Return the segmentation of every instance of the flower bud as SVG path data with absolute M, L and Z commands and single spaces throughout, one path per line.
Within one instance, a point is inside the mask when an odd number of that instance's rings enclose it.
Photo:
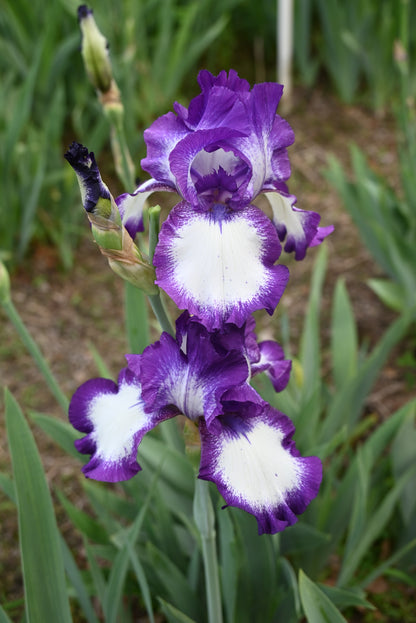
M 82 35 L 82 42 L 81 51 L 86 71 L 91 82 L 96 89 L 102 93 L 109 91 L 112 84 L 112 69 L 108 51 L 108 43 L 106 39 L 99 30 L 93 16 L 93 11 L 85 5 L 78 7 L 78 18 Z
M 65 157 L 73 168 L 77 176 L 81 192 L 82 201 L 91 225 L 92 234 L 102 254 L 106 256 L 113 271 L 124 279 L 129 281 L 149 295 L 158 293 L 158 288 L 155 284 L 155 271 L 152 265 L 144 259 L 127 230 L 122 223 L 119 211 L 112 195 L 102 179 L 93 152 L 88 152 L 87 148 L 77 143 L 72 143 Z
M 88 153 L 88 149 L 79 143 L 73 142 L 64 156 L 76 173 L 81 193 L 82 203 L 87 213 L 91 213 L 120 224 L 120 215 L 108 188 L 102 180 L 93 152 Z
M 131 283 L 149 295 L 157 294 L 159 288 L 155 283 L 155 271 L 152 265 L 145 260 L 126 229 L 122 226 L 118 226 L 110 221 L 96 215 L 89 213 L 88 217 L 90 221 L 94 238 L 99 246 L 101 252 L 108 260 L 110 267 L 117 275 Z

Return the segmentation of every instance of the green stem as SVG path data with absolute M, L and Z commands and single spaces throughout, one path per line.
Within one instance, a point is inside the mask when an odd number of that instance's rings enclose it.
M 32 357 L 43 376 L 49 388 L 57 401 L 66 414 L 68 408 L 69 401 L 60 387 L 47 362 L 36 343 L 31 336 L 26 327 L 14 305 L 10 299 L 2 304 L 10 320 L 14 326 L 24 345 Z
M 124 133 L 122 116 L 118 114 L 110 116 L 114 133 L 114 137 L 117 142 L 118 152 L 121 158 L 121 177 L 123 182 L 128 189 L 133 189 L 135 184 L 133 169 L 131 165 L 131 159 Z M 165 309 L 159 292 L 158 294 L 149 296 L 149 301 L 156 317 L 162 330 L 174 335 L 174 329 Z M 152 259 L 158 237 L 160 208 L 155 207 L 150 209 L 149 216 L 149 223 L 150 227 L 149 238 L 149 250 Z
M 152 264 L 153 262 L 153 258 L 156 246 L 158 242 L 160 225 L 160 217 L 161 209 L 159 205 L 150 207 L 148 212 L 149 214 L 149 259 Z
M 221 601 L 221 594 L 219 580 L 219 572 L 216 547 L 215 517 L 209 492 L 209 482 L 197 478 L 196 482 L 194 502 L 194 518 L 200 534 L 202 543 L 202 551 L 205 576 L 205 582 L 208 611 L 208 619 L 209 623 L 222 623 L 223 619 Z
M 127 336 L 130 352 L 137 353 L 142 353 L 144 349 L 150 342 L 150 338 L 148 317 L 148 310 L 144 293 L 127 280 L 124 283 L 125 291 L 125 316 Z
M 155 295 L 149 295 L 149 301 L 156 317 L 162 330 L 174 336 L 175 332 L 166 311 L 159 290 L 159 293 Z
M 119 110 L 109 115 L 112 124 L 113 140 L 113 155 L 117 172 L 123 184 L 128 192 L 132 192 L 136 186 L 136 182 L 134 172 L 134 168 L 125 136 L 123 124 L 123 114 Z

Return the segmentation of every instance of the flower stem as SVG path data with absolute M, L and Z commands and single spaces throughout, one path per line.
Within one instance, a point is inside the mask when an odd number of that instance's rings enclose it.
M 173 328 L 170 320 L 165 309 L 161 296 L 160 291 L 155 295 L 149 295 L 149 301 L 156 317 L 162 330 L 174 336 L 175 332 Z
M 161 210 L 160 206 L 153 206 L 149 208 L 149 259 L 152 264 L 154 253 L 158 242 L 160 223 L 160 216 Z
M 134 172 L 134 167 L 128 147 L 123 126 L 123 115 L 118 110 L 117 112 L 109 115 L 112 126 L 112 134 L 111 141 L 114 161 L 118 176 L 129 193 L 132 192 L 136 186 L 136 182 Z
M 208 619 L 209 623 L 222 623 L 223 619 L 221 601 L 221 594 L 219 580 L 219 573 L 216 546 L 215 516 L 209 492 L 209 485 L 207 481 L 196 479 L 194 503 L 194 518 L 200 534 L 202 543 L 202 551 L 205 576 L 205 581 L 208 611 Z
M 31 336 L 19 314 L 12 301 L 9 299 L 2 304 L 10 320 L 14 326 L 24 345 L 30 354 L 44 378 L 49 388 L 57 401 L 66 414 L 68 408 L 69 401 L 60 387 L 47 362 L 36 343 Z
M 131 283 L 125 280 L 124 285 L 124 291 L 125 297 L 124 304 L 126 329 L 129 348 L 131 352 L 137 353 L 141 353 L 150 342 L 149 336 L 150 336 L 149 330 L 148 313 L 146 299 L 144 293 Z

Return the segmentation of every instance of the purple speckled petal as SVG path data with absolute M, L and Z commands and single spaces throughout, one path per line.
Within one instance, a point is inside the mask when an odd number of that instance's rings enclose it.
M 280 245 L 276 231 L 269 219 L 258 208 L 251 206 L 238 212 L 227 211 L 222 205 L 215 205 L 210 212 L 193 212 L 187 203 L 182 202 L 173 209 L 162 227 L 154 258 L 158 285 L 163 288 L 179 307 L 197 316 L 210 332 L 227 322 L 241 326 L 253 311 L 265 308 L 269 314 L 273 313 L 285 288 L 289 274 L 286 266 L 274 265 L 280 254 Z
M 304 512 L 309 504 L 317 496 L 322 476 L 322 462 L 316 457 L 301 457 L 292 438 L 294 431 L 294 426 L 290 419 L 268 405 L 264 406 L 261 413 L 250 414 L 251 404 L 241 405 L 241 409 L 219 417 L 215 423 L 221 423 L 221 431 L 215 430 L 215 434 L 208 429 L 204 421 L 200 420 L 201 450 L 201 463 L 199 477 L 203 479 L 213 481 L 217 486 L 227 505 L 238 507 L 254 515 L 258 521 L 259 534 L 273 534 L 281 531 L 297 522 L 297 516 Z
M 286 196 L 276 192 L 268 192 L 263 195 L 269 200 L 273 213 L 273 222 L 276 228 L 281 241 L 286 239 L 284 250 L 288 253 L 295 251 L 295 260 L 301 260 L 305 257 L 306 251 L 309 246 L 314 246 L 321 243 L 323 238 L 331 232 L 333 228 L 330 226 L 326 228 L 319 228 L 320 215 L 314 212 L 301 210 L 293 205 L 296 201 L 296 197 L 292 195 Z M 321 229 L 323 230 L 320 235 L 319 233 Z
M 151 178 L 142 183 L 136 190 L 135 193 L 147 193 L 151 194 L 155 192 L 176 192 L 176 187 L 172 184 L 167 184 Z
M 80 453 L 91 454 L 91 459 L 82 469 L 87 477 L 102 481 L 113 482 L 130 479 L 141 469 L 136 460 L 138 446 L 145 433 L 167 416 L 162 417 L 158 414 L 145 412 L 141 394 L 141 386 L 137 377 L 126 368 L 120 372 L 118 384 L 108 379 L 92 379 L 80 386 L 73 396 L 69 408 L 69 420 L 76 429 L 88 435 L 74 443 Z
M 147 347 L 141 356 L 127 355 L 128 366 L 135 374 L 140 375 L 143 389 L 142 396 L 148 410 L 159 411 L 173 405 L 182 413 L 194 421 L 203 416 L 209 426 L 213 418 L 222 412 L 221 397 L 231 388 L 245 384 L 249 377 L 249 370 L 246 358 L 242 352 L 235 350 L 219 354 L 211 340 L 211 336 L 203 325 L 189 318 L 189 313 L 185 312 L 178 321 L 181 328 L 178 332 L 179 341 L 164 332 L 159 341 Z

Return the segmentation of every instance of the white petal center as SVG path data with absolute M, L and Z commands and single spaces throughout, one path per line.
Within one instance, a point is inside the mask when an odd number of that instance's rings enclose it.
M 147 191 L 149 192 L 138 193 L 133 195 L 129 194 L 126 194 L 118 208 L 122 213 L 122 220 L 123 224 L 124 224 L 131 219 L 138 222 L 143 218 L 143 213 L 144 207 L 148 198 L 152 193 L 154 191 Z
M 257 511 L 274 506 L 284 501 L 286 494 L 300 486 L 303 471 L 300 461 L 281 446 L 284 433 L 261 422 L 250 431 L 237 437 L 224 437 L 218 454 L 216 466 L 216 474 L 237 498 L 248 504 Z
M 132 452 L 134 434 L 148 423 L 150 415 L 145 413 L 140 398 L 140 386 L 125 383 L 120 385 L 118 394 L 100 393 L 90 403 L 88 416 L 94 428 L 92 436 L 97 446 L 97 454 L 101 459 L 117 462 Z
M 306 236 L 302 224 L 302 212 L 295 212 L 292 207 L 291 201 L 286 197 L 283 196 L 276 192 L 272 192 L 270 193 L 263 193 L 269 202 L 273 212 L 273 221 L 276 226 L 283 224 L 286 228 L 287 234 L 292 236 L 297 240 L 301 240 Z
M 185 290 L 189 296 L 198 301 L 200 305 L 209 307 L 218 306 L 229 308 L 237 302 L 247 302 L 252 300 L 267 283 L 267 275 L 262 260 L 262 252 L 264 241 L 254 226 L 241 215 L 233 219 L 220 221 L 208 218 L 204 215 L 196 214 L 179 230 L 179 236 L 175 241 L 172 251 L 174 262 L 174 279 L 178 287 Z
M 168 395 L 172 404 L 176 405 L 181 412 L 189 418 L 195 420 L 204 414 L 204 387 L 198 374 L 192 374 L 188 365 L 178 372 L 174 371 L 166 384 L 172 388 Z
M 235 167 L 241 164 L 241 160 L 235 156 L 233 152 L 220 148 L 212 152 L 209 152 L 202 150 L 196 155 L 192 163 L 192 167 L 199 175 L 203 176 L 208 175 L 216 171 L 221 167 L 227 172 L 232 173 Z

